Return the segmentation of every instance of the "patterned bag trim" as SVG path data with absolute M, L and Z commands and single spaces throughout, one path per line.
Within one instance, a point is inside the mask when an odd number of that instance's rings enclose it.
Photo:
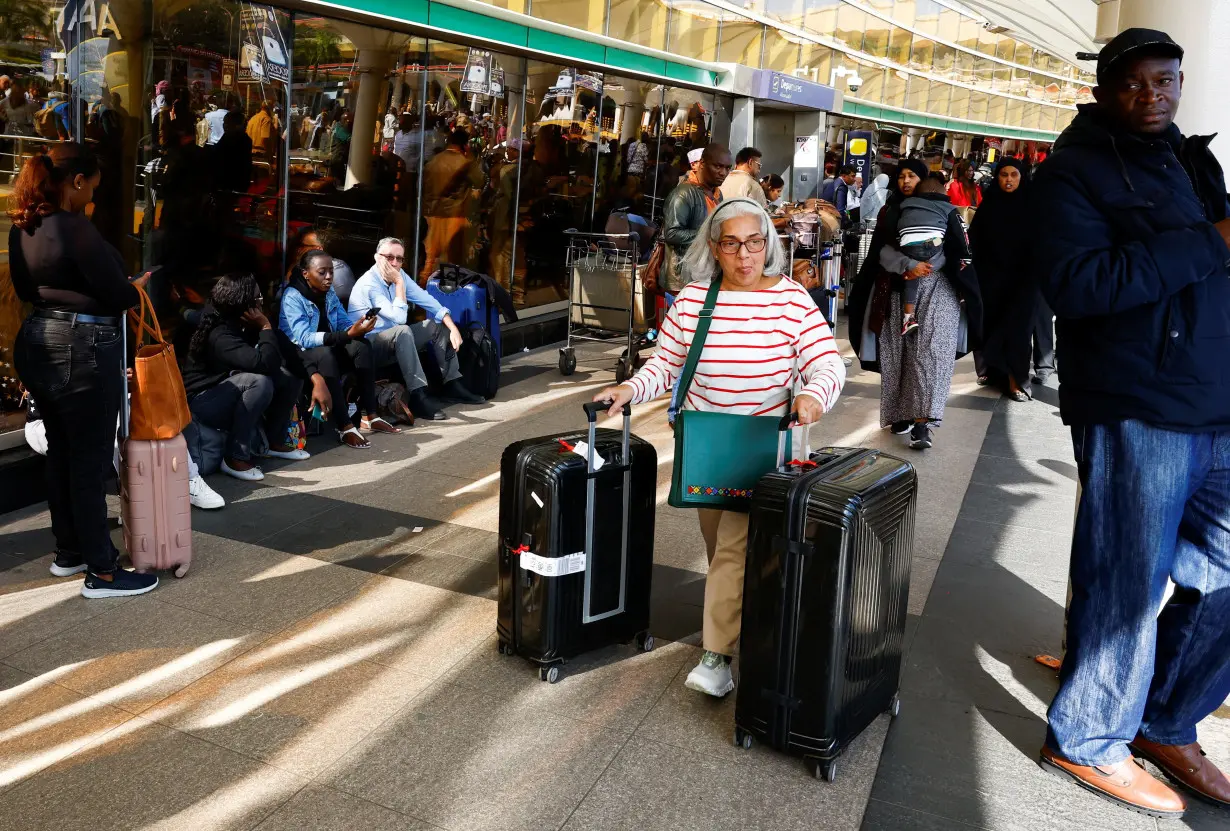
M 711 496 L 727 498 L 751 498 L 753 494 L 753 489 L 730 488 L 709 486 L 687 485 L 686 492 L 688 496 Z

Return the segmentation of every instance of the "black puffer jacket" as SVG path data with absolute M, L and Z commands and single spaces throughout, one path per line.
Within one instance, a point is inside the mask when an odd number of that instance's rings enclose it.
M 1222 169 L 1209 149 L 1210 137 L 1183 138 L 1176 126 L 1162 137 L 1146 139 L 1115 128 L 1102 117 L 1096 105 L 1084 105 L 1036 176 L 1033 191 L 1035 273 L 1040 276 L 1042 291 L 1057 317 L 1061 412 L 1066 424 L 1098 424 L 1137 419 L 1166 428 L 1191 431 L 1230 429 L 1230 250 L 1212 223 L 1228 217 L 1226 186 Z

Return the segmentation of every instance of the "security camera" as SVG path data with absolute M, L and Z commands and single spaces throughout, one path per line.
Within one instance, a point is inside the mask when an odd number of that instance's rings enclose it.
M 852 93 L 857 93 L 861 87 L 864 80 L 856 74 L 850 76 L 847 81 L 848 87 Z

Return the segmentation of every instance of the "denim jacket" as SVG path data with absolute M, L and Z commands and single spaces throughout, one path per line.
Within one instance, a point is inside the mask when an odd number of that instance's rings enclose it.
M 324 345 L 324 333 L 319 331 L 319 311 L 316 305 L 292 286 L 287 286 L 283 292 L 279 328 L 301 349 L 310 349 Z M 346 331 L 352 323 L 335 292 L 330 288 L 326 296 L 326 308 L 328 313 L 330 329 L 334 331 Z

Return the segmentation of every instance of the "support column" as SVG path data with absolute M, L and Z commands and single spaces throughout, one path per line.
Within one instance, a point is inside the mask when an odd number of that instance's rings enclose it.
M 729 140 L 729 146 L 732 153 L 737 153 L 740 149 L 754 145 L 754 137 L 755 101 L 751 98 L 735 98 Z
M 358 56 L 359 74 L 358 92 L 356 97 L 345 187 L 349 188 L 359 183 L 370 184 L 372 177 L 373 144 L 380 116 L 378 112 L 380 88 L 383 76 L 389 65 L 389 53 L 366 49 L 361 49 Z
M 1220 133 L 1211 148 L 1224 166 L 1230 166 L 1230 109 L 1225 106 L 1224 78 L 1227 58 L 1230 53 L 1230 5 L 1222 0 L 1122 0 L 1120 5 L 1119 30 L 1135 27 L 1158 29 L 1169 33 L 1185 50 L 1183 65 L 1185 78 L 1181 106 L 1176 120 L 1185 135 Z

